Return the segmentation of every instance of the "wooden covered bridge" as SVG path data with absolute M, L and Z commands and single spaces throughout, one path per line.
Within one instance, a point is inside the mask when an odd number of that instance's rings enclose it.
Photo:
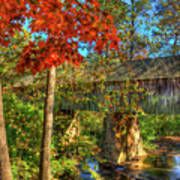
M 169 57 L 139 60 L 122 62 L 118 59 L 113 59 L 110 63 L 103 66 L 95 63 L 83 70 L 80 68 L 76 68 L 72 70 L 68 71 L 67 75 L 61 74 L 58 77 L 59 84 L 67 83 L 70 91 L 72 91 L 71 95 L 67 99 L 67 87 L 64 91 L 64 97 L 62 94 L 62 98 L 67 100 L 62 100 L 59 105 L 62 110 L 72 109 L 73 110 L 82 110 L 101 111 L 101 108 L 97 105 L 102 104 L 106 104 L 104 101 L 107 94 L 111 97 L 112 92 L 114 92 L 114 101 L 113 106 L 110 110 L 118 111 L 119 107 L 116 107 L 122 105 L 120 95 L 124 88 L 127 88 L 126 83 L 130 82 L 133 84 L 138 83 L 138 86 L 146 89 L 149 93 L 144 100 L 143 98 L 140 103 L 143 109 L 147 113 L 170 113 L 168 114 L 180 113 L 180 55 L 178 56 L 173 56 Z M 62 92 L 64 87 L 62 87 L 61 90 Z M 77 98 L 72 98 L 74 96 Z
M 128 81 L 135 84 L 139 84 L 138 86 L 146 89 L 150 94 L 140 102 L 143 109 L 146 113 L 180 113 L 180 55 L 176 56 L 172 56 L 159 58 L 129 61 L 121 62 L 119 58 L 115 58 L 108 62 L 103 63 L 95 61 L 92 63 L 87 63 L 77 68 L 67 65 L 62 65 L 58 71 L 57 76 L 57 86 L 61 92 L 56 99 L 56 103 L 60 108 L 62 110 L 80 110 L 101 111 L 102 109 L 98 104 L 105 105 L 105 95 L 112 96 L 116 99 L 113 104 L 113 106 L 110 110 L 118 111 L 120 105 L 122 105 L 120 95 L 123 89 L 127 88 L 126 83 Z M 44 78 L 46 75 L 40 79 L 38 75 L 34 77 L 30 76 L 26 76 L 16 83 L 13 88 L 22 89 L 35 81 L 37 86 L 38 82 L 41 87 L 45 83 Z

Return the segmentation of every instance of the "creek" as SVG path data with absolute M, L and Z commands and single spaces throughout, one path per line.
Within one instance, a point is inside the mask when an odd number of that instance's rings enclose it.
M 98 162 L 90 160 L 87 163 L 90 168 L 95 171 L 102 177 L 106 180 L 180 180 L 180 138 L 178 138 L 178 142 L 176 139 L 170 138 L 165 138 L 167 139 L 162 139 L 158 141 L 152 142 L 157 145 L 157 150 L 148 153 L 147 157 L 143 158 L 137 162 L 138 161 L 134 161 L 128 162 L 122 165 L 116 165 L 109 163 L 104 164 L 106 165 L 100 166 Z M 81 179 L 84 180 L 95 180 L 91 175 L 90 173 L 83 171 L 81 171 Z

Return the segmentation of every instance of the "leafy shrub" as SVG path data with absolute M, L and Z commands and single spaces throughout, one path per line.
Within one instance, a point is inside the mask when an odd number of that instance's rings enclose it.
M 23 176 L 23 179 L 29 179 L 37 177 L 37 165 L 39 164 L 39 160 L 41 139 L 42 129 L 43 111 L 33 104 L 29 102 L 25 101 L 17 96 L 14 92 L 10 91 L 5 93 L 3 97 L 4 103 L 4 112 L 5 116 L 7 133 L 10 157 L 12 162 L 12 168 L 14 179 L 19 179 Z
M 180 134 L 179 130 L 180 124 L 180 114 L 146 114 L 146 116 L 141 116 L 140 118 L 140 122 L 141 132 L 145 145 L 148 145 L 150 141 L 159 138 L 157 137 L 168 136 L 179 136 Z

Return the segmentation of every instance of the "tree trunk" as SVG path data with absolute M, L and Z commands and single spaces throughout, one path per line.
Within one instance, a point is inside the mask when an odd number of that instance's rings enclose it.
M 50 147 L 52 130 L 53 122 L 53 117 L 54 99 L 55 86 L 56 76 L 56 69 L 57 68 L 53 67 L 48 71 L 47 78 L 47 83 L 46 96 L 44 110 L 44 116 L 43 131 L 42 142 L 40 162 L 40 170 L 39 179 L 42 180 L 49 180 L 50 178 Z
M 178 45 L 177 47 L 178 37 L 178 33 L 175 33 L 174 44 L 173 42 L 172 51 L 172 55 L 174 55 L 175 56 L 178 51 Z
M 134 56 L 134 42 L 135 38 L 134 40 L 135 26 L 135 16 L 134 3 L 135 5 L 134 0 L 131 0 L 131 26 L 130 35 L 131 33 L 130 42 L 130 55 L 129 60 L 132 60 Z
M 139 126 L 137 118 L 129 118 L 126 124 L 126 130 L 124 129 L 119 130 L 119 132 L 115 132 L 114 130 L 115 126 L 115 121 L 120 121 L 117 123 L 121 124 L 121 129 L 122 127 L 124 122 L 122 118 L 122 113 L 111 113 L 113 114 L 108 114 L 104 120 L 104 130 L 102 146 L 102 157 L 113 163 L 120 163 L 126 161 L 132 160 L 145 155 L 145 151 L 143 149 L 142 139 L 141 139 Z M 115 135 L 119 134 L 118 137 Z
M 7 144 L 6 135 L 5 122 L 3 114 L 3 105 L 2 92 L 2 88 L 1 79 L 0 81 L 0 177 L 1 175 L 0 179 L 5 180 L 11 180 L 11 169 L 9 156 L 8 152 L 8 148 Z

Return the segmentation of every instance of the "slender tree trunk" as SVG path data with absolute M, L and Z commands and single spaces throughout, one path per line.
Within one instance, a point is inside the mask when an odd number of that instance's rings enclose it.
M 173 42 L 172 51 L 172 55 L 176 55 L 176 54 L 178 51 L 177 45 L 178 37 L 178 33 L 175 33 L 174 44 Z
M 130 39 L 131 37 L 130 42 L 130 57 L 129 57 L 131 61 L 133 59 L 134 55 L 134 42 L 135 38 L 134 40 L 135 26 L 135 15 L 134 4 L 134 0 L 131 0 L 131 28 L 130 32 L 131 36 Z
M 40 162 L 40 170 L 39 179 L 42 180 L 49 180 L 50 178 L 50 148 L 51 138 L 53 123 L 53 117 L 54 99 L 55 88 L 56 74 L 56 69 L 57 68 L 53 67 L 48 71 L 47 78 L 47 83 L 46 96 L 44 110 L 44 116 L 43 131 L 42 142 Z
M 11 169 L 9 156 L 8 151 L 8 147 L 6 137 L 5 120 L 4 121 L 3 110 L 3 106 L 2 91 L 2 87 L 1 78 L 0 80 L 0 177 L 1 175 L 0 179 L 5 180 L 11 180 Z

